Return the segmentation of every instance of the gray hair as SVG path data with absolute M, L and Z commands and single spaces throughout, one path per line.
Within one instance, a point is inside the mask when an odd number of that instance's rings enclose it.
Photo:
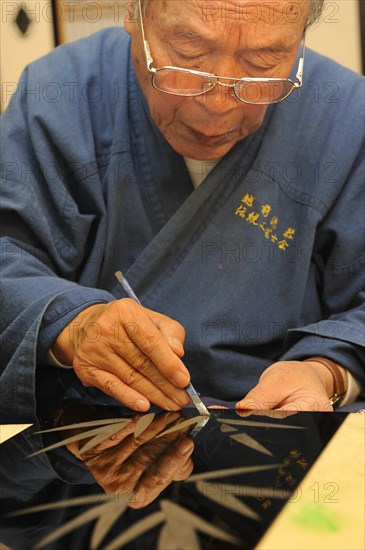
M 307 28 L 314 23 L 319 19 L 322 13 L 325 0 L 311 0 L 311 4 L 308 16 L 308 20 L 306 25 L 306 29 Z M 141 0 L 142 9 L 145 10 L 149 1 L 150 0 Z
M 309 12 L 307 24 L 307 28 L 308 27 L 317 21 L 320 17 L 322 13 L 324 5 L 325 0 L 312 0 L 311 2 L 311 6 Z

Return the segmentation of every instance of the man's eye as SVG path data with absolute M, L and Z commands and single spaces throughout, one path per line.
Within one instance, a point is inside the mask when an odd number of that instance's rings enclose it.
M 279 69 L 282 65 L 285 60 L 282 58 L 278 59 L 277 56 L 269 56 L 271 57 L 265 56 L 260 57 L 250 58 L 251 57 L 246 58 L 244 62 L 248 70 L 264 73 L 264 72 L 268 72 Z
M 277 64 L 269 65 L 259 65 L 254 63 L 246 62 L 247 70 L 248 70 L 252 72 L 259 73 L 264 73 L 272 71 L 277 67 Z
M 202 54 L 192 53 L 187 53 L 179 51 L 175 49 L 174 52 L 175 55 L 181 59 L 187 61 L 195 61 L 202 58 Z

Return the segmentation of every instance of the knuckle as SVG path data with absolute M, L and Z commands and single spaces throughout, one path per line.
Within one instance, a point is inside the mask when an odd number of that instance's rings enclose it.
M 113 480 L 108 483 L 109 493 L 125 492 L 132 491 L 133 491 L 134 487 L 134 485 L 130 478 L 126 476 L 121 476 L 119 472 L 115 475 L 115 476 Z
M 138 371 L 143 372 L 143 374 L 147 376 L 152 373 L 152 363 L 150 359 L 148 357 L 144 356 L 138 356 L 138 358 L 136 358 L 136 360 L 133 365 Z
M 154 496 L 151 492 L 143 488 L 138 488 L 130 502 L 128 504 L 129 507 L 133 509 L 142 509 L 153 501 L 155 497 Z
M 120 314 L 123 320 L 125 318 L 128 319 L 135 313 L 138 306 L 134 300 L 130 298 L 123 298 L 121 299 L 116 301 L 115 306 L 117 309 L 119 316 Z
M 156 348 L 159 344 L 159 340 L 160 340 L 158 336 L 154 334 L 146 332 L 141 340 L 141 348 L 148 354 L 152 353 Z
M 149 479 L 149 484 L 153 490 L 161 487 L 165 487 L 167 482 L 169 481 L 169 478 L 167 478 L 166 474 L 159 470 L 156 471 L 150 474 Z
M 140 374 L 135 370 L 133 368 L 126 370 L 123 375 L 124 382 L 129 386 L 132 387 L 136 385 L 142 378 Z
M 98 322 L 94 321 L 90 321 L 83 324 L 80 330 L 79 336 L 80 338 L 80 345 L 86 348 L 89 344 L 94 344 L 100 341 L 103 335 L 103 323 L 99 321 Z
M 122 386 L 122 382 L 117 379 L 108 377 L 105 381 L 104 384 L 104 390 L 108 395 L 113 396 L 120 393 L 120 390 Z
M 190 458 L 175 474 L 173 479 L 177 481 L 186 479 L 186 478 L 190 476 L 194 468 L 194 464 L 192 460 Z
M 75 358 L 73 366 L 74 370 L 84 387 L 92 386 L 95 382 L 96 377 L 93 369 L 90 368 L 86 365 L 76 359 Z
M 169 330 L 171 332 L 183 340 L 185 339 L 186 332 L 184 327 L 179 322 L 172 318 L 167 316 L 163 316 L 163 323 Z
M 176 320 L 172 320 L 173 326 L 173 328 L 177 331 L 175 332 L 179 332 L 182 338 L 185 339 L 186 332 L 184 327 L 177 321 Z
M 127 449 L 129 455 L 133 455 L 138 449 L 141 445 L 144 442 L 141 442 L 137 439 L 131 434 L 128 438 L 126 442 L 126 451 Z M 139 469 L 131 465 L 125 465 L 124 471 L 124 473 L 128 471 L 125 468 L 129 467 L 128 474 L 130 478 L 132 475 L 137 475 L 137 469 L 139 472 Z
M 124 327 L 125 332 L 129 340 L 127 341 L 132 342 L 138 342 L 139 334 L 139 325 L 134 321 L 128 320 L 130 321 L 125 322 Z

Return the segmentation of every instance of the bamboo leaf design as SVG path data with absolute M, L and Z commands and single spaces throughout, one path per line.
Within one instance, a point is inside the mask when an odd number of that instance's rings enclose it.
M 262 498 L 272 498 L 285 499 L 290 497 L 291 491 L 269 487 L 255 487 L 248 485 L 242 485 L 222 483 L 212 483 L 201 480 L 196 483 L 196 487 L 205 497 L 210 498 L 221 504 L 222 506 L 226 506 L 228 501 L 229 496 Z M 239 511 L 235 503 L 233 511 Z
M 211 418 L 211 416 L 204 415 L 200 417 L 200 418 L 189 434 L 190 437 L 194 438 L 200 431 L 208 422 Z
M 228 543 L 242 547 L 242 542 L 236 535 L 209 522 L 176 503 L 163 499 L 160 503 L 160 509 L 141 519 L 116 536 L 103 550 L 118 550 L 140 536 L 161 524 L 156 550 L 179 550 L 184 547 L 193 550 L 200 550 L 201 544 L 198 533 L 202 533 Z M 72 506 L 94 505 L 55 529 L 40 540 L 35 548 L 39 550 L 86 524 L 95 520 L 95 525 L 92 531 L 90 545 L 91 550 L 97 550 L 113 526 L 125 511 L 133 498 L 133 493 L 117 493 L 113 495 L 93 495 L 27 508 L 8 515 L 13 516 Z M 242 497 L 289 499 L 291 492 L 271 487 L 255 487 L 221 482 L 224 478 L 282 468 L 284 464 L 266 464 L 230 468 L 192 475 L 181 483 L 194 483 L 198 492 L 211 501 L 252 520 L 260 521 L 260 515 L 242 500 Z M 81 454 L 100 444 L 127 426 L 133 420 L 129 418 L 121 419 L 112 418 L 79 423 L 37 432 L 39 434 L 74 429 L 83 429 L 84 431 L 35 452 L 30 457 L 79 441 L 89 439 L 80 449 Z M 217 418 L 221 432 L 225 433 L 233 440 L 267 456 L 273 457 L 271 451 L 247 433 L 240 433 L 239 427 L 291 429 L 303 430 L 308 428 L 302 426 L 277 424 L 250 420 Z M 167 428 L 154 439 L 192 427 L 191 436 L 205 424 L 209 418 L 199 415 Z M 129 430 L 136 439 L 148 429 L 155 417 L 155 413 L 149 413 L 142 416 Z
M 181 550 L 182 547 L 190 550 L 200 550 L 201 547 L 198 535 L 194 529 L 187 529 L 185 524 L 181 525 L 180 523 L 171 520 L 171 521 L 163 525 L 160 531 L 157 543 L 157 550 Z
M 134 438 L 138 438 L 149 426 L 152 422 L 155 416 L 155 413 L 148 413 L 150 414 L 143 415 L 137 422 L 134 432 Z
M 233 427 L 226 424 L 222 424 L 220 427 L 221 432 L 224 433 L 237 432 L 238 430 L 238 429 Z
M 218 483 L 209 483 L 202 481 L 197 481 L 196 486 L 197 490 L 207 498 L 231 510 L 231 511 L 239 513 L 244 516 L 257 521 L 261 521 L 260 515 L 258 514 L 247 505 L 240 500 L 233 494 L 232 495 L 229 489 L 235 486 Z
M 163 511 L 159 511 L 153 513 L 134 524 L 129 528 L 111 541 L 103 550 L 118 550 L 128 543 L 144 533 L 155 527 L 164 521 L 165 515 Z
M 265 422 L 252 421 L 248 420 L 229 419 L 221 418 L 217 418 L 217 421 L 223 424 L 242 426 L 265 428 L 291 429 L 298 429 L 300 430 L 307 429 L 306 427 L 294 425 L 288 425 Z
M 47 447 L 41 449 L 27 456 L 27 458 L 30 458 L 51 450 L 64 446 L 70 443 L 76 442 L 105 432 L 103 431 L 109 427 L 107 426 L 105 427 L 98 427 L 88 431 L 82 432 L 71 437 L 67 438 Z M 125 426 L 125 421 L 119 423 L 118 430 Z M 112 426 L 116 427 L 116 423 Z
M 99 500 L 99 501 L 103 502 L 111 500 L 114 496 L 109 494 L 107 495 L 98 493 L 93 495 L 86 495 L 81 497 L 70 499 L 66 499 L 55 502 L 34 506 L 15 511 L 8 514 L 7 513 L 7 517 L 14 517 L 30 513 L 35 513 L 43 511 L 53 510 L 62 508 L 66 508 L 76 506 L 95 504 L 95 501 Z
M 273 465 L 250 466 L 232 468 L 212 471 L 193 475 L 184 481 L 184 483 L 196 482 L 196 481 L 228 477 L 242 474 L 251 473 L 273 469 L 279 468 L 283 466 L 283 464 L 271 464 Z
M 35 546 L 35 550 L 38 550 L 62 537 L 85 524 L 107 513 L 109 514 L 111 507 L 116 507 L 118 504 L 107 502 L 86 511 L 62 525 L 41 539 Z M 120 505 L 119 516 L 123 513 L 126 508 L 126 504 Z
M 91 538 L 90 544 L 91 550 L 96 550 L 100 544 L 114 524 L 124 512 L 127 507 L 127 503 L 117 506 L 114 501 L 108 504 L 110 509 L 105 509 L 104 513 L 100 516 L 96 523 L 92 533 Z
M 165 435 L 178 431 L 182 430 L 205 419 L 207 417 L 199 415 L 198 416 L 188 419 L 172 427 L 165 430 L 158 435 L 157 435 L 155 439 L 159 438 Z
M 55 432 L 72 429 L 86 428 L 91 427 L 106 425 L 117 423 L 122 423 L 120 422 L 128 423 L 132 421 L 128 418 L 125 419 L 121 418 L 107 418 L 105 419 L 95 420 L 78 423 L 68 425 L 60 426 L 55 428 L 34 432 L 36 434 L 41 434 Z
M 101 432 L 90 440 L 84 445 L 79 449 L 80 454 L 84 453 L 95 447 L 111 437 L 116 433 L 120 431 L 127 424 L 123 423 L 121 424 L 116 424 L 109 426 L 104 427 Z
M 265 447 L 252 437 L 249 435 L 245 433 L 237 433 L 239 434 L 230 435 L 230 438 L 238 442 L 239 443 L 244 445 L 257 451 L 269 456 L 273 456 L 273 454 Z
M 241 545 L 242 541 L 238 538 L 230 533 L 223 530 L 210 523 L 175 503 L 163 499 L 160 504 L 165 516 L 167 524 L 179 524 L 181 527 L 180 533 L 189 530 L 196 530 L 222 540 L 235 544 Z M 184 545 L 179 539 L 179 548 L 188 548 L 188 546 Z

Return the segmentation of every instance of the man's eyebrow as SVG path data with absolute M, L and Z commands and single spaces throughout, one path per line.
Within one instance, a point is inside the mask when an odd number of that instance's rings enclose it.
M 278 42 L 280 43 L 275 43 L 271 45 L 260 46 L 254 47 L 249 48 L 249 50 L 254 52 L 261 53 L 279 53 L 281 54 L 289 52 L 291 50 L 291 46 L 287 44 L 282 43 Z
M 197 40 L 208 40 L 209 42 L 209 38 L 202 36 L 201 34 L 194 31 L 193 30 L 178 26 L 174 25 L 171 29 L 171 35 L 180 38 L 189 38 Z
M 171 34 L 173 37 L 180 38 L 191 39 L 197 41 L 199 40 L 203 42 L 214 43 L 215 41 L 213 36 L 203 35 L 191 29 L 187 29 L 186 27 L 182 27 L 178 25 L 174 25 L 171 29 Z M 290 46 L 286 43 L 280 41 L 274 43 L 270 45 L 266 45 L 262 46 L 258 45 L 257 46 L 253 45 L 246 49 L 246 51 L 250 51 L 256 53 L 264 53 L 271 54 L 275 53 L 282 54 L 290 51 Z

